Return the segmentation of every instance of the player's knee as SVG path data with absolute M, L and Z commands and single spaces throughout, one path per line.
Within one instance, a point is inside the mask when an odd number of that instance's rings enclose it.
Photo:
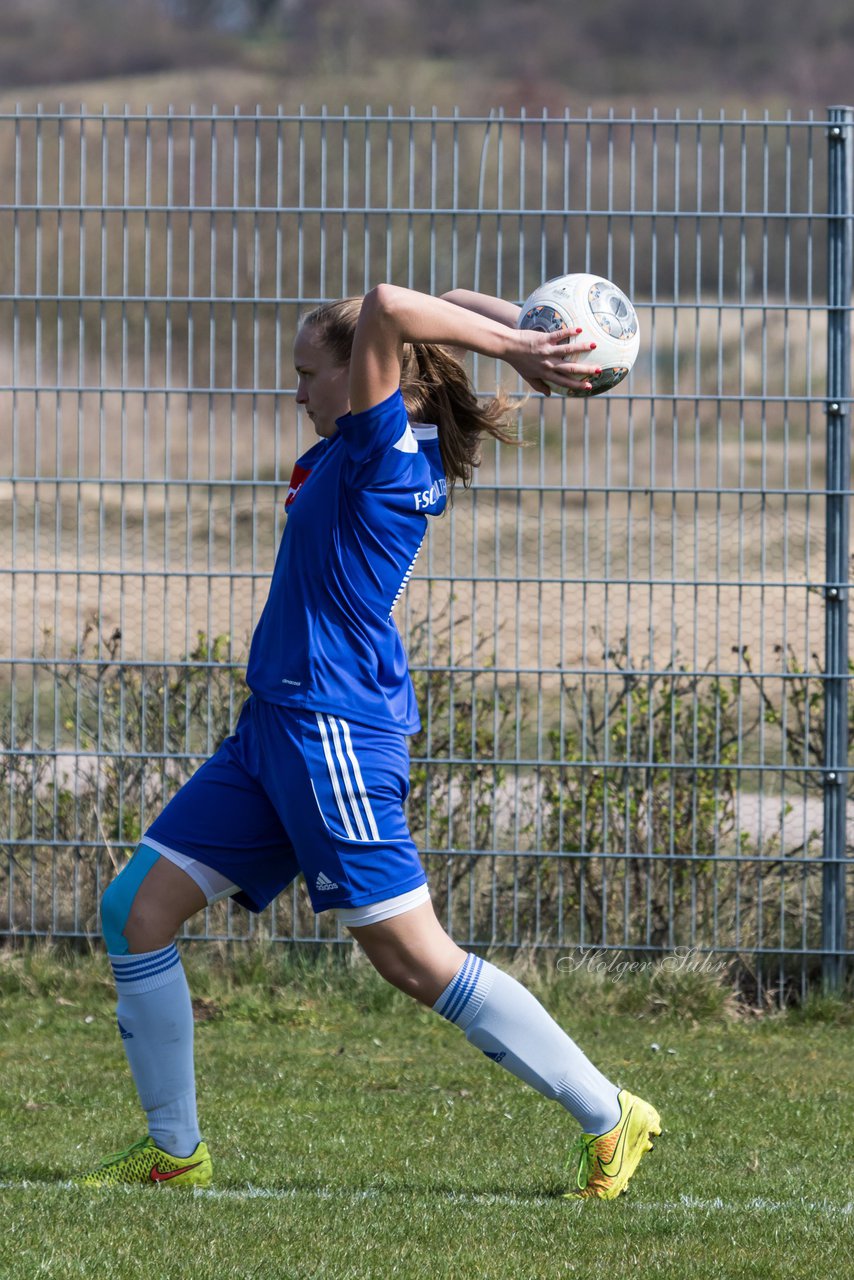
M 124 932 L 138 890 L 145 876 L 160 855 L 142 844 L 126 866 L 106 888 L 101 899 L 101 927 L 109 955 L 123 955 L 129 952 L 129 944 Z
M 448 979 L 433 956 L 415 957 L 411 952 L 399 951 L 392 948 L 384 948 L 372 951 L 366 948 L 369 958 L 380 975 L 391 985 L 420 1002 L 432 1007 L 447 984 Z
M 101 900 L 101 927 L 109 955 L 117 955 L 126 954 L 129 950 L 127 940 L 122 936 L 129 912 L 129 905 L 124 887 L 121 882 L 124 871 L 106 887 Z
M 402 962 L 400 957 L 388 951 L 384 951 L 379 954 L 369 955 L 372 963 L 381 977 L 391 985 L 409 994 L 414 994 L 418 984 L 418 973 L 411 968 L 407 968 Z
M 392 985 L 425 1005 L 432 1006 L 458 971 L 465 959 L 465 953 L 451 939 L 436 919 L 431 905 L 427 903 L 415 909 L 365 927 L 347 926 L 381 976 Z

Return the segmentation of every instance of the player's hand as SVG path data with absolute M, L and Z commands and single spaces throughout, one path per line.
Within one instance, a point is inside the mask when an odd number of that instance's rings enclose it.
M 601 371 L 600 366 L 578 359 L 595 350 L 596 344 L 582 337 L 581 328 L 574 331 L 563 330 L 546 333 L 533 330 L 517 330 L 521 349 L 508 357 L 508 361 L 534 390 L 550 396 L 553 387 L 577 391 L 588 391 L 592 389 L 590 378 Z

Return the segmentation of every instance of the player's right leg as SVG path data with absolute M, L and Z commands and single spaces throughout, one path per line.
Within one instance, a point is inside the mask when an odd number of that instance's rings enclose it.
M 148 1123 L 148 1135 L 105 1161 L 80 1180 L 85 1187 L 134 1184 L 207 1185 L 211 1180 L 211 1160 L 199 1131 L 195 1095 L 192 1004 L 183 968 L 174 940 L 177 929 L 211 899 L 213 886 L 205 885 L 205 876 L 216 875 L 205 868 L 194 876 L 144 841 L 121 873 L 110 883 L 101 900 L 102 926 L 117 987 L 117 1021 L 132 1074 Z
M 173 937 L 186 919 L 221 897 L 234 895 L 242 906 L 261 911 L 296 874 L 297 866 L 289 840 L 278 816 L 257 779 L 257 755 L 251 698 L 244 708 L 235 731 L 176 794 L 148 830 L 133 858 L 107 889 L 102 899 L 102 923 L 118 991 L 117 1015 L 124 1045 L 148 1124 L 148 1135 L 83 1179 L 87 1186 L 122 1182 L 177 1185 L 210 1182 L 210 1158 L 199 1134 L 195 1097 L 192 1006 L 184 972 Z

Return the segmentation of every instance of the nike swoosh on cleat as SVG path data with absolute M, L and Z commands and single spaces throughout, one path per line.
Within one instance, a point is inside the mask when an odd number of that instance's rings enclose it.
M 605 1163 L 600 1160 L 600 1168 L 606 1177 L 614 1177 L 619 1174 L 622 1162 L 627 1136 L 629 1121 L 633 1111 L 633 1106 L 626 1115 L 618 1143 L 611 1158 Z
M 193 1164 L 185 1166 L 175 1170 L 163 1172 L 160 1172 L 156 1164 L 152 1167 L 150 1174 L 151 1181 L 158 1182 L 166 1181 L 187 1172 L 200 1166 L 204 1162 L 200 1161 Z

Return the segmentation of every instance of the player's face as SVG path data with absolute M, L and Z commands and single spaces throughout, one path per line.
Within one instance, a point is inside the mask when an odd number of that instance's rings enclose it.
M 330 351 L 319 342 L 316 331 L 311 327 L 304 326 L 298 332 L 294 346 L 294 363 L 298 376 L 297 403 L 303 406 L 319 437 L 330 437 L 336 433 L 336 419 L 349 411 L 349 364 L 339 364 Z

